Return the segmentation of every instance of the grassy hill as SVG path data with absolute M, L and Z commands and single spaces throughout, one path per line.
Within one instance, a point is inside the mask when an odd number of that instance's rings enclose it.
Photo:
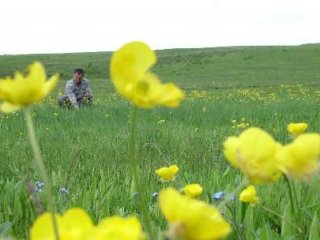
M 36 134 L 47 170 L 52 183 L 56 211 L 61 213 L 75 206 L 85 209 L 96 223 L 106 216 L 141 216 L 141 211 L 137 209 L 139 196 L 144 195 L 148 202 L 147 210 L 152 228 L 157 231 L 156 236 L 149 239 L 161 239 L 166 226 L 154 193 L 170 185 L 180 190 L 188 183 L 200 183 L 205 190 L 199 199 L 219 207 L 224 216 L 232 225 L 233 231 L 227 239 L 319 239 L 319 193 L 320 179 L 318 174 L 313 180 L 310 172 L 305 172 L 306 182 L 287 183 L 283 178 L 277 183 L 257 186 L 257 192 L 261 201 L 255 206 L 246 205 L 237 200 L 228 203 L 224 200 L 231 197 L 230 193 L 238 194 L 244 175 L 237 169 L 231 167 L 224 156 L 224 142 L 228 136 L 237 136 L 248 127 L 259 127 L 268 132 L 277 142 L 284 144 L 294 141 L 287 131 L 287 124 L 293 122 L 304 122 L 309 124 L 307 132 L 320 132 L 320 45 L 305 45 L 291 47 L 241 47 L 163 50 L 157 52 L 158 63 L 153 70 L 165 81 L 173 81 L 185 89 L 196 89 L 196 91 L 186 91 L 186 98 L 177 109 L 158 107 L 147 110 L 139 110 L 137 114 L 137 137 L 136 148 L 139 175 L 143 184 L 141 191 L 135 194 L 136 188 L 131 176 L 132 169 L 128 149 L 131 107 L 128 101 L 114 93 L 111 82 L 107 80 L 111 52 L 35 55 L 0 56 L 0 76 L 10 75 L 17 69 L 23 69 L 34 60 L 39 60 L 45 64 L 49 75 L 59 71 L 62 75 L 59 88 L 42 103 L 31 107 L 35 124 Z M 39 213 L 46 204 L 44 192 L 35 189 L 35 182 L 42 179 L 34 166 L 33 155 L 27 132 L 24 112 L 20 111 L 10 115 L 0 114 L 0 240 L 12 235 L 16 239 L 28 239 L 29 230 Z M 58 107 L 57 97 L 64 87 L 65 80 L 71 77 L 74 67 L 84 67 L 95 95 L 93 105 L 76 110 Z M 248 143 L 253 156 L 271 163 L 276 145 L 266 135 Z M 175 182 L 161 182 L 154 172 L 157 168 L 177 164 L 180 169 Z M 317 151 L 314 144 L 307 148 L 309 140 L 299 144 L 297 150 L 299 162 L 304 155 L 311 159 L 304 162 L 311 164 Z M 223 191 L 226 198 L 214 199 L 212 194 Z M 240 150 L 235 158 L 242 157 Z M 257 160 L 249 160 L 248 165 Z
M 158 58 L 158 62 L 153 70 L 165 81 L 174 81 L 178 83 L 186 89 L 195 88 L 213 88 L 247 86 L 267 86 L 281 84 L 296 84 L 301 83 L 307 85 L 318 85 L 320 78 L 320 44 L 308 44 L 299 46 L 276 46 L 254 47 L 233 47 L 213 48 L 191 49 L 181 49 L 163 50 L 157 51 Z M 38 60 L 44 63 L 49 74 L 59 71 L 62 75 L 62 79 L 66 79 L 70 78 L 74 68 L 79 67 L 84 68 L 89 79 L 105 79 L 109 78 L 109 67 L 111 52 L 97 52 L 95 53 L 43 54 L 27 55 L 6 55 L 0 56 L 0 76 L 10 75 L 17 69 L 24 69 L 27 65 L 33 61 Z

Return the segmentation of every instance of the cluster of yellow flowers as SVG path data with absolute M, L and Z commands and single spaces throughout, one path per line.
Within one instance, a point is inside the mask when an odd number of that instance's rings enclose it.
M 244 131 L 237 137 L 228 137 L 224 143 L 224 153 L 228 161 L 234 166 L 240 169 L 246 176 L 250 183 L 255 184 L 274 182 L 278 180 L 281 176 L 281 174 L 285 174 L 290 178 L 296 180 L 310 179 L 313 175 L 318 170 L 319 166 L 318 162 L 320 153 L 320 135 L 315 133 L 309 133 L 301 134 L 302 132 L 301 128 L 306 129 L 305 124 L 299 124 L 295 127 L 294 124 L 289 124 L 288 130 L 297 129 L 290 132 L 295 135 L 302 134 L 294 139 L 293 142 L 286 145 L 283 145 L 275 141 L 271 135 L 261 129 L 252 127 Z
M 59 239 L 82 240 L 92 239 L 99 240 L 111 239 L 132 240 L 141 240 L 145 238 L 140 221 L 135 217 L 129 217 L 125 218 L 118 216 L 108 217 L 104 219 L 96 226 L 93 223 L 89 215 L 83 209 L 77 208 L 71 208 L 65 212 L 62 216 L 59 214 L 54 214 L 57 225 L 57 231 Z M 30 233 L 30 239 L 34 240 L 55 239 L 55 233 L 52 213 L 46 212 L 39 216 L 31 228 Z
M 175 181 L 177 173 L 178 173 L 179 169 L 177 165 L 172 165 L 168 167 L 162 167 L 156 170 L 155 173 L 159 176 L 161 181 L 163 182 L 170 181 Z M 184 188 L 181 189 L 181 190 L 185 195 L 191 197 L 191 198 L 195 198 L 201 195 L 203 191 L 203 187 L 199 184 L 195 183 L 191 184 L 186 185 Z
M 169 188 L 165 189 L 160 192 L 159 201 L 160 208 L 163 214 L 169 223 L 169 228 L 167 233 L 168 239 L 184 239 L 189 240 L 206 239 L 210 240 L 215 239 L 220 239 L 226 237 L 231 231 L 231 227 L 223 218 L 215 207 L 211 206 L 204 202 L 194 199 L 202 194 L 203 190 L 202 186 L 198 184 L 189 184 L 180 190 L 185 194 L 183 195 L 173 188 Z M 163 180 L 170 181 L 175 181 L 179 169 L 177 165 L 172 165 L 168 167 L 163 167 L 155 171 L 158 176 Z
M 169 228 L 167 234 L 170 239 L 184 239 L 188 240 L 205 239 L 211 240 L 225 238 L 231 231 L 231 227 L 223 218 L 217 209 L 199 200 L 193 199 L 187 196 L 181 194 L 176 190 L 172 188 L 161 190 L 159 197 L 159 202 L 160 208 L 164 216 L 169 223 Z M 92 239 L 97 240 L 101 239 L 136 240 L 146 239 L 146 235 L 142 232 L 142 227 L 139 221 L 136 217 L 122 217 L 118 216 L 108 217 L 102 220 L 98 225 L 94 225 L 90 217 L 83 209 L 77 208 L 73 208 L 66 211 L 62 216 L 59 214 L 53 214 L 56 220 L 59 239 L 80 240 L 88 240 Z M 55 235 L 54 224 L 52 220 L 52 213 L 46 212 L 38 217 L 31 228 L 30 233 L 30 240 L 55 239 Z

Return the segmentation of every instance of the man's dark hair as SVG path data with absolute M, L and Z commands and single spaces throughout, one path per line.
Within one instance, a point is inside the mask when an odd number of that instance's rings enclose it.
M 77 73 L 83 75 L 85 74 L 83 69 L 81 68 L 76 68 L 74 71 L 74 73 Z

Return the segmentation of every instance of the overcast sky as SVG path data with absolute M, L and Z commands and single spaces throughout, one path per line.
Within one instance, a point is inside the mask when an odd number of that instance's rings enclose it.
M 320 0 L 314 0 L 49 0 L 0 0 L 0 54 L 35 53 L 106 51 L 118 49 L 123 43 L 134 40 L 141 40 L 146 42 L 154 49 L 227 46 L 252 45 L 296 45 L 306 43 L 320 42 Z

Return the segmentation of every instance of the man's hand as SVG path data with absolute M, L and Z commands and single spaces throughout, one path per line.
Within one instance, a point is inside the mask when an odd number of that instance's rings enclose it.
M 87 92 L 84 94 L 84 98 L 88 98 L 87 99 L 91 97 L 91 94 Z

